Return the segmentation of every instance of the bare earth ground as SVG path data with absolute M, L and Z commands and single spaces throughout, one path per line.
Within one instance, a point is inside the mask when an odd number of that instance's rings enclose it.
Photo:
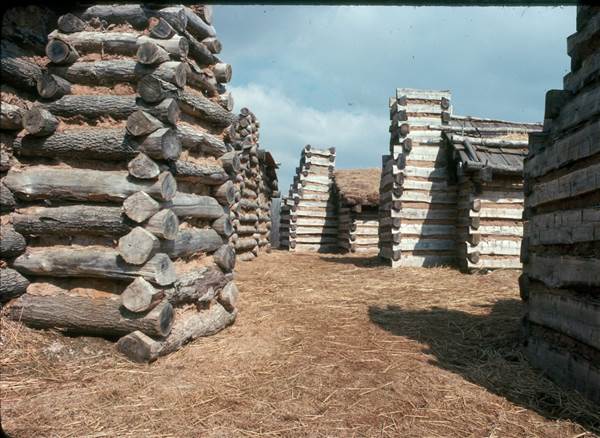
M 1 386 L 3 428 L 13 437 L 165 437 L 292 436 L 589 437 L 600 431 L 599 410 L 572 392 L 563 391 L 529 366 L 519 350 L 518 327 L 521 309 L 515 272 L 467 276 L 451 269 L 391 269 L 379 265 L 376 259 L 334 255 L 304 255 L 276 252 L 239 266 L 238 280 L 241 292 L 240 314 L 234 326 L 211 338 L 200 339 L 174 354 L 148 366 L 130 363 L 114 352 L 112 343 L 101 339 L 63 337 L 56 333 L 34 331 L 4 320 L 2 329 Z

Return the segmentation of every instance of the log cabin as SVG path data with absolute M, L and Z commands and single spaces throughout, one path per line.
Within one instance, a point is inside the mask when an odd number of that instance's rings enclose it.
M 378 253 L 379 197 L 379 187 L 381 172 L 379 168 L 369 168 L 367 169 L 352 169 L 336 170 L 334 176 L 333 195 L 337 204 L 338 220 L 338 245 L 341 250 L 356 253 Z
M 579 5 L 577 12 L 576 32 L 567 38 L 567 52 L 571 59 L 571 70 L 564 78 L 563 90 L 549 90 L 546 95 L 543 131 L 529 135 L 529 152 L 524 162 L 525 180 L 525 228 L 521 252 L 523 271 L 520 281 L 521 296 L 525 306 L 523 325 L 525 350 L 531 362 L 560 384 L 574 389 L 600 405 L 600 82 L 600 8 L 589 5 Z
M 269 196 L 277 189 L 272 157 L 258 148 L 258 120 L 244 108 L 239 115 L 233 113 L 233 98 L 227 87 L 233 69 L 220 59 L 221 46 L 211 21 L 210 6 L 199 7 L 131 4 L 115 5 L 82 5 L 57 18 L 49 8 L 14 8 L 5 12 L 0 66 L 3 80 L 0 161 L 0 184 L 2 229 L 0 298 L 8 316 L 32 327 L 57 329 L 76 334 L 118 337 L 117 349 L 134 361 L 147 362 L 174 351 L 195 338 L 216 333 L 236 321 L 238 291 L 232 276 L 239 242 L 235 240 L 236 220 L 243 216 L 253 190 L 257 195 L 259 211 L 269 211 Z M 26 13 L 32 26 L 16 28 Z M 268 175 L 267 187 L 261 187 L 260 174 Z M 264 241 L 261 227 L 254 242 Z M 268 225 L 269 217 L 264 215 L 257 222 Z M 243 200 L 239 190 L 247 190 Z
M 457 188 L 456 254 L 458 266 L 465 272 L 495 269 L 521 269 L 519 258 L 523 227 L 522 223 L 523 201 L 523 160 L 527 152 L 528 133 L 541 130 L 541 125 L 468 117 L 453 116 L 450 125 L 441 132 L 449 154 L 448 178 Z
M 338 221 L 335 201 L 332 195 L 336 153 L 335 148 L 317 149 L 308 145 L 302 149 L 300 162 L 289 191 L 288 197 L 282 200 L 280 226 L 280 246 L 291 251 L 326 252 L 338 252 Z

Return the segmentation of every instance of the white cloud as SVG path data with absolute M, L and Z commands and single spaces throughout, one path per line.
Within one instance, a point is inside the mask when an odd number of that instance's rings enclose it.
M 377 114 L 337 110 L 331 111 L 321 111 L 308 106 L 304 106 L 285 95 L 282 91 L 251 83 L 245 86 L 231 88 L 235 101 L 236 111 L 245 106 L 255 113 L 260 122 L 260 141 L 261 147 L 271 151 L 277 161 L 281 163 L 279 174 L 280 189 L 283 194 L 287 194 L 295 169 L 298 164 L 301 148 L 308 144 L 318 148 L 336 146 L 337 168 L 362 167 L 380 167 L 381 155 L 388 152 L 388 121 L 384 112 Z M 387 104 L 383 103 L 382 107 L 385 111 Z

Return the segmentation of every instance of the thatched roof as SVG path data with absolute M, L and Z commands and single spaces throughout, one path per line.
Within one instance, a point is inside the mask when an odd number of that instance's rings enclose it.
M 352 169 L 336 170 L 334 182 L 341 202 L 349 206 L 358 205 L 375 207 L 379 205 L 379 190 L 381 174 L 381 170 L 377 168 L 367 168 L 365 169 Z

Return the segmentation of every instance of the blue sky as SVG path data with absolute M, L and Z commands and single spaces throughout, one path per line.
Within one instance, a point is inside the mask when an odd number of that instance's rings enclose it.
M 570 59 L 566 53 L 566 38 L 575 31 L 576 7 L 501 7 L 291 6 L 250 6 L 229 5 L 214 7 L 214 25 L 223 44 L 222 59 L 233 66 L 233 78 L 230 84 L 237 110 L 246 105 L 261 121 L 260 146 L 270 150 L 281 164 L 279 172 L 280 190 L 286 195 L 303 146 L 308 143 L 318 147 L 337 147 L 337 168 L 380 167 L 381 155 L 387 153 L 389 137 L 388 98 L 400 87 L 451 90 L 453 107 L 456 114 L 524 121 L 542 121 L 545 94 L 548 89 L 562 88 L 562 78 L 569 71 Z

